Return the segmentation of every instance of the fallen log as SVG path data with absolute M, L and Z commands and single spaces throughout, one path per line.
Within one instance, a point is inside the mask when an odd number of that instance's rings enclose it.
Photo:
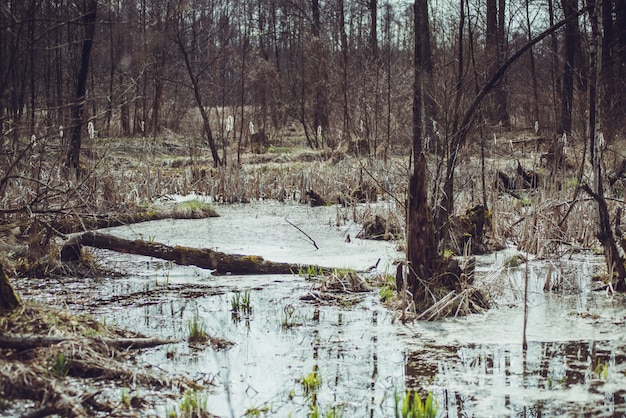
M 61 250 L 61 261 L 74 261 L 80 258 L 82 245 L 125 253 L 149 256 L 173 262 L 180 265 L 192 265 L 202 268 L 214 270 L 213 274 L 229 274 L 238 275 L 261 274 L 288 274 L 298 271 L 301 265 L 267 261 L 263 257 L 251 255 L 232 255 L 204 248 L 199 249 L 181 246 L 170 246 L 158 243 L 139 240 L 129 240 L 110 235 L 88 232 L 70 239 Z M 330 271 L 330 269 L 321 269 L 325 271 Z
M 0 349 L 28 350 L 40 347 L 46 347 L 70 341 L 84 340 L 79 338 L 70 336 L 44 336 L 30 335 L 26 336 L 22 335 L 18 336 L 14 335 L 0 335 Z M 133 349 L 148 348 L 166 344 L 181 342 L 179 340 L 155 338 L 145 338 L 141 337 L 131 338 L 109 338 L 99 337 L 88 339 L 91 341 L 100 342 L 108 346 L 120 349 Z

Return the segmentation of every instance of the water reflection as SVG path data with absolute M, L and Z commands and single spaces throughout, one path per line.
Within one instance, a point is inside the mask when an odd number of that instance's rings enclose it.
M 344 417 L 393 417 L 394 393 L 413 388 L 424 398 L 427 391 L 435 392 L 443 416 L 485 416 L 624 415 L 626 380 L 624 358 L 626 342 L 621 338 L 626 300 L 621 296 L 608 297 L 590 290 L 590 278 L 604 260 L 594 263 L 583 257 L 567 261 L 534 261 L 528 269 L 504 267 L 502 254 L 477 258 L 478 275 L 486 276 L 485 286 L 498 299 L 494 307 L 483 314 L 432 323 L 418 323 L 405 326 L 391 321 L 391 314 L 372 293 L 356 304 L 318 305 L 301 301 L 312 285 L 299 276 L 214 277 L 201 269 L 169 265 L 139 257 L 106 253 L 108 260 L 122 264 L 131 274 L 125 278 L 47 282 L 44 289 L 35 282 L 24 280 L 20 287 L 24 294 L 86 310 L 106 321 L 149 335 L 182 339 L 180 344 L 146 350 L 137 358 L 173 375 L 186 373 L 190 378 L 217 384 L 210 395 L 210 411 L 220 416 L 241 416 L 254 408 L 272 410 L 271 416 L 307 416 L 313 402 L 303 396 L 300 379 L 316 370 L 323 379 L 313 398 L 323 416 L 331 408 L 340 408 Z M 367 267 L 384 254 L 396 255 L 388 246 L 377 243 L 344 242 L 344 231 L 328 226 L 328 208 L 268 206 L 278 214 L 268 228 L 268 210 L 256 218 L 262 207 L 224 208 L 222 217 L 209 220 L 153 222 L 115 231 L 132 238 L 142 234 L 173 245 L 209 246 L 226 245 L 221 250 L 283 257 L 342 267 Z M 189 322 L 197 318 L 205 326 L 209 334 L 236 343 L 227 351 L 216 352 L 210 346 L 190 348 L 186 341 Z M 529 346 L 526 352 L 521 349 L 522 287 L 526 274 L 530 283 Z M 288 214 L 291 219 L 304 219 L 307 232 L 313 234 L 326 251 L 313 251 L 283 219 Z M 231 300 L 240 288 L 250 289 L 253 308 L 248 314 L 233 316 Z M 233 227 L 243 223 L 259 232 L 242 238 L 232 234 Z M 168 400 L 162 400 L 160 417 L 165 415 Z M 270 230 L 278 234 L 272 239 L 267 238 Z M 170 234 L 174 225 L 180 236 Z M 496 265 L 498 274 L 489 274 Z
M 509 345 L 466 345 L 459 347 L 431 345 L 408 353 L 405 362 L 406 387 L 420 391 L 424 397 L 424 387 L 436 392 L 444 416 L 513 416 L 534 417 L 564 415 L 622 416 L 626 411 L 626 382 L 624 362 L 626 358 L 623 343 L 615 340 L 601 341 L 583 341 L 547 342 L 529 342 L 528 351 L 522 350 L 521 344 Z

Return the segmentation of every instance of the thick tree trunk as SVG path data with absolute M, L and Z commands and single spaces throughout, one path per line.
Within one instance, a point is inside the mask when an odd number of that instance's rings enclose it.
M 414 172 L 410 179 L 407 234 L 407 257 L 408 263 L 407 286 L 416 301 L 424 299 L 425 293 L 424 280 L 429 280 L 434 272 L 438 257 L 434 231 L 434 227 L 427 199 L 427 173 L 426 160 L 422 152 L 416 160 Z
M 423 106 L 422 112 L 423 118 L 423 124 L 422 129 L 424 138 L 432 145 L 431 149 L 436 148 L 435 143 L 436 139 L 435 135 L 434 122 L 436 122 L 437 110 L 437 102 L 435 98 L 435 88 L 433 76 L 433 65 L 429 18 L 428 1 L 417 2 L 416 19 L 416 25 L 419 38 L 420 56 L 420 61 L 415 65 L 419 65 L 421 72 L 421 83 Z
M 18 295 L 17 295 L 4 270 L 4 266 L 0 262 L 0 310 L 11 310 L 21 306 L 21 301 Z
M 407 219 L 407 260 L 408 264 L 407 281 L 407 286 L 415 301 L 420 300 L 424 297 L 424 290 L 423 281 L 430 279 L 437 260 L 437 247 L 434 234 L 434 228 L 428 203 L 427 192 L 428 187 L 426 159 L 422 151 L 422 124 L 423 111 L 422 88 L 422 63 L 424 49 L 422 43 L 426 37 L 429 37 L 428 26 L 423 24 L 425 17 L 420 15 L 424 10 L 422 2 L 418 0 L 414 3 L 415 19 L 415 48 L 413 114 L 413 156 L 414 170 L 409 183 L 409 189 Z
M 149 256 L 175 262 L 180 265 L 192 265 L 202 268 L 214 270 L 214 274 L 248 275 L 253 274 L 289 274 L 299 271 L 301 266 L 297 264 L 282 263 L 268 261 L 259 256 L 249 255 L 232 255 L 207 249 L 201 249 L 178 246 L 173 247 L 157 243 L 138 240 L 129 240 L 109 235 L 89 232 L 73 238 L 64 245 L 61 251 L 62 261 L 73 261 L 80 258 L 81 246 L 83 245 L 125 253 Z

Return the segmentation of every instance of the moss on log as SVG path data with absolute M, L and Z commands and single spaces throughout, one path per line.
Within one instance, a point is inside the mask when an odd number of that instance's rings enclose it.
M 117 237 L 111 235 L 88 232 L 69 240 L 61 250 L 62 261 L 75 261 L 82 245 L 125 253 L 149 256 L 173 262 L 180 265 L 192 265 L 202 268 L 214 270 L 214 274 L 231 274 L 238 275 L 261 274 L 289 274 L 298 270 L 301 266 L 297 264 L 283 263 L 267 261 L 263 257 L 251 255 L 233 255 L 202 248 L 193 248 L 181 246 L 170 246 L 158 243 L 139 240 L 130 240 Z
M 219 215 L 211 205 L 193 200 L 193 201 L 180 202 L 175 204 L 170 207 L 156 207 L 149 210 L 135 211 L 128 213 L 123 213 L 77 216 L 70 216 L 57 220 L 51 224 L 59 232 L 68 234 L 81 232 L 86 229 L 89 230 L 120 226 L 144 222 L 171 218 L 176 219 L 196 219 L 214 217 L 219 217 Z

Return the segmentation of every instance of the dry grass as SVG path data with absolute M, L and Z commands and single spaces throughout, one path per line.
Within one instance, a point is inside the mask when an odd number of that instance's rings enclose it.
M 194 383 L 184 378 L 173 376 L 167 376 L 137 362 L 132 351 L 122 351 L 105 344 L 106 339 L 133 337 L 138 335 L 113 327 L 104 325 L 88 317 L 71 314 L 65 311 L 29 304 L 20 309 L 0 315 L 0 330 L 2 334 L 17 335 L 31 335 L 72 337 L 60 343 L 27 350 L 0 349 L 0 392 L 5 401 L 23 400 L 27 399 L 35 401 L 34 412 L 45 416 L 55 414 L 66 416 L 91 416 L 104 413 L 111 414 L 123 406 L 118 399 L 111 397 L 111 390 L 103 394 L 103 381 L 109 385 L 143 387 L 176 392 L 187 387 L 195 387 Z M 131 361 L 134 367 L 128 367 Z
M 169 135 L 155 140 L 146 138 L 122 139 L 100 138 L 91 143 L 85 158 L 84 180 L 79 183 L 66 181 L 61 168 L 61 155 L 53 140 L 32 150 L 25 143 L 23 157 L 14 169 L 15 176 L 7 182 L 1 203 L 10 208 L 23 208 L 22 212 L 5 214 L 5 221 L 27 222 L 22 234 L 32 236 L 35 229 L 41 229 L 40 239 L 28 243 L 29 252 L 39 245 L 43 251 L 59 230 L 57 221 L 83 219 L 83 228 L 94 227 L 87 220 L 103 213 L 151 212 L 155 201 L 167 195 L 196 193 L 208 201 L 229 203 L 268 199 L 308 202 L 307 192 L 313 190 L 331 203 L 338 202 L 337 224 L 348 221 L 364 223 L 379 216 L 396 229 L 394 235 L 404 236 L 406 190 L 410 168 L 407 156 L 397 156 L 386 162 L 373 158 L 360 158 L 326 150 L 311 150 L 294 147 L 282 147 L 279 152 L 257 155 L 246 153 L 241 156 L 242 165 L 233 164 L 238 159 L 233 150 L 229 151 L 227 167 L 213 167 L 208 149 L 199 148 L 191 139 Z M 458 216 L 477 204 L 486 203 L 490 211 L 490 224 L 487 231 L 488 246 L 493 248 L 508 244 L 542 257 L 560 257 L 569 252 L 598 248 L 591 203 L 580 193 L 573 199 L 583 147 L 571 147 L 567 164 L 556 169 L 540 159 L 546 144 L 538 144 L 522 135 L 487 143 L 485 166 L 485 192 L 482 187 L 480 153 L 477 144 L 470 144 L 461 156 L 455 179 L 455 209 Z M 538 171 L 542 184 L 538 190 L 517 190 L 515 196 L 502 192 L 495 187 L 498 169 L 515 178 L 518 160 L 527 170 Z M 442 171 L 435 155 L 429 155 L 431 204 L 436 205 L 441 196 Z M 204 208 L 187 207 L 172 210 L 171 216 L 195 217 L 209 215 Z M 369 191 L 368 204 L 355 205 L 364 189 Z M 462 242 L 452 242 L 450 249 L 458 255 L 462 252 Z M 609 201 L 609 211 L 620 202 Z M 589 167 L 584 167 L 583 174 L 589 174 Z M 37 151 L 47 146 L 50 152 Z M 27 212 L 34 210 L 34 218 Z

